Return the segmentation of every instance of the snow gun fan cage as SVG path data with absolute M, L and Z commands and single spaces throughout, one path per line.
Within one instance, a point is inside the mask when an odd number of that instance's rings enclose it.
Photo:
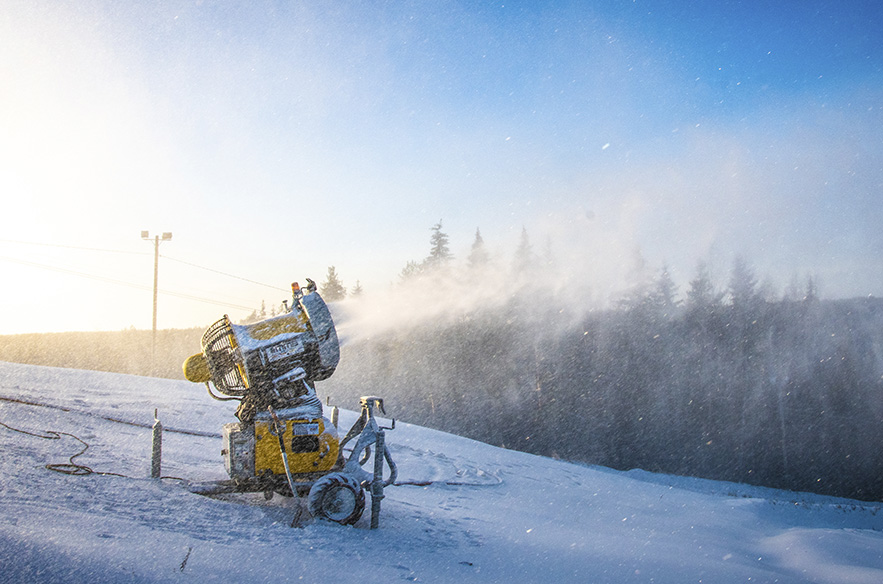
M 222 454 L 230 480 L 190 484 L 191 491 L 206 495 L 236 492 L 264 492 L 269 499 L 274 492 L 287 496 L 307 496 L 312 515 L 344 524 L 353 524 L 361 517 L 365 502 L 364 487 L 371 485 L 372 503 L 378 513 L 383 486 L 394 483 L 396 467 L 384 442 L 384 431 L 374 418 L 374 407 L 383 412 L 383 399 L 373 396 L 362 397 L 360 404 L 363 413 L 341 442 L 335 422 L 324 417 L 322 405 L 315 391 L 315 382 L 331 377 L 339 361 L 339 342 L 330 312 L 310 279 L 308 286 L 304 291 L 294 282 L 291 310 L 285 314 L 247 325 L 234 325 L 226 315 L 207 329 L 202 338 L 202 352 L 187 359 L 184 364 L 185 377 L 192 382 L 205 383 L 210 396 L 218 400 L 240 400 L 236 413 L 239 423 L 224 424 Z M 374 473 L 367 473 L 361 467 L 369 458 L 373 444 L 375 455 Z M 353 439 L 357 442 L 348 457 L 344 457 L 343 446 Z M 390 468 L 390 478 L 382 480 L 382 466 L 384 459 Z M 372 507 L 372 527 L 376 526 L 375 511 Z M 215 395 L 211 385 L 225 397 Z

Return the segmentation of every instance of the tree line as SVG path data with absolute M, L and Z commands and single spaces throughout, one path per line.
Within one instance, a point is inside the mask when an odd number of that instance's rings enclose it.
M 386 331 L 346 344 L 338 372 L 319 389 L 343 405 L 365 393 L 383 394 L 396 417 L 512 449 L 622 469 L 634 468 L 879 501 L 883 499 L 883 370 L 883 302 L 879 299 L 821 300 L 812 278 L 777 299 L 757 278 L 746 260 L 736 257 L 726 286 L 718 287 L 701 261 L 682 299 L 666 268 L 633 286 L 613 306 L 583 311 L 557 288 L 534 285 L 545 264 L 517 254 L 511 270 L 529 274 L 500 302 L 456 311 L 447 318 Z M 441 264 L 414 263 L 403 280 L 432 278 Z M 445 302 L 452 292 L 440 279 L 424 289 L 437 293 L 426 302 Z M 482 242 L 473 247 L 465 269 L 480 275 Z
M 157 331 L 154 356 L 153 334 L 151 330 L 126 329 L 121 331 L 89 332 L 39 333 L 0 336 L 0 360 L 34 365 L 81 369 L 176 379 L 183 379 L 182 364 L 186 358 L 199 351 L 204 327 L 185 329 L 162 329 Z

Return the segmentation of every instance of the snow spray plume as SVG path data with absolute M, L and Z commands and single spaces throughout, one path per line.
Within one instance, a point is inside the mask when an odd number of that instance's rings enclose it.
M 632 288 L 646 282 L 651 275 L 636 246 L 628 237 L 598 225 L 591 214 L 582 213 L 578 218 L 557 222 L 549 221 L 544 226 L 542 240 L 548 242 L 536 253 L 531 245 L 522 245 L 514 258 L 499 259 L 502 254 L 492 254 L 481 264 L 453 263 L 425 269 L 419 274 L 399 282 L 384 293 L 368 292 L 356 298 L 334 303 L 331 307 L 342 345 L 394 332 L 406 333 L 409 329 L 431 325 L 444 326 L 487 313 L 500 314 L 499 309 L 520 297 L 524 301 L 517 304 L 529 307 L 533 298 L 542 297 L 545 302 L 553 302 L 557 312 L 577 318 L 585 313 L 610 306 Z

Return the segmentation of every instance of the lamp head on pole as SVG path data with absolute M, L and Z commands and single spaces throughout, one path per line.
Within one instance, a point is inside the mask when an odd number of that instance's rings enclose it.
M 163 232 L 161 236 L 156 236 L 156 239 L 162 241 L 170 241 L 172 238 L 172 232 Z M 152 239 L 148 230 L 141 230 L 141 239 L 148 240 Z

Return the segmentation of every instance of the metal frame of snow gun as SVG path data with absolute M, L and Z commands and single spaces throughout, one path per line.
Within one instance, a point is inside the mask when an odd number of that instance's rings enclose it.
M 394 483 L 397 477 L 397 467 L 385 442 L 385 430 L 393 430 L 396 426 L 393 418 L 390 428 L 385 428 L 379 425 L 374 414 L 375 407 L 385 414 L 382 398 L 375 396 L 364 396 L 360 398 L 361 415 L 341 443 L 340 449 L 354 437 L 358 436 L 356 443 L 344 467 L 343 471 L 359 478 L 371 487 L 372 503 L 371 528 L 378 528 L 381 501 L 384 497 L 383 488 Z M 374 445 L 374 471 L 371 475 L 360 468 L 370 458 L 372 445 Z M 382 475 L 384 459 L 389 467 L 390 475 L 385 481 Z
M 393 419 L 390 427 L 386 428 L 379 425 L 374 412 L 375 407 L 384 415 L 383 399 L 376 396 L 362 396 L 360 400 L 361 415 L 340 444 L 341 451 L 349 441 L 358 436 L 356 443 L 344 467 L 344 471 L 357 475 L 361 473 L 365 480 L 375 480 L 375 476 L 365 472 L 361 468 L 371 455 L 371 446 L 378 443 L 378 437 L 384 436 L 384 430 L 395 430 L 395 420 Z M 377 446 L 375 454 L 383 449 L 383 456 L 390 468 L 390 477 L 383 482 L 383 486 L 388 486 L 394 482 L 397 476 L 397 467 L 392 459 L 389 449 L 384 444 Z M 364 457 L 358 457 L 364 452 Z

